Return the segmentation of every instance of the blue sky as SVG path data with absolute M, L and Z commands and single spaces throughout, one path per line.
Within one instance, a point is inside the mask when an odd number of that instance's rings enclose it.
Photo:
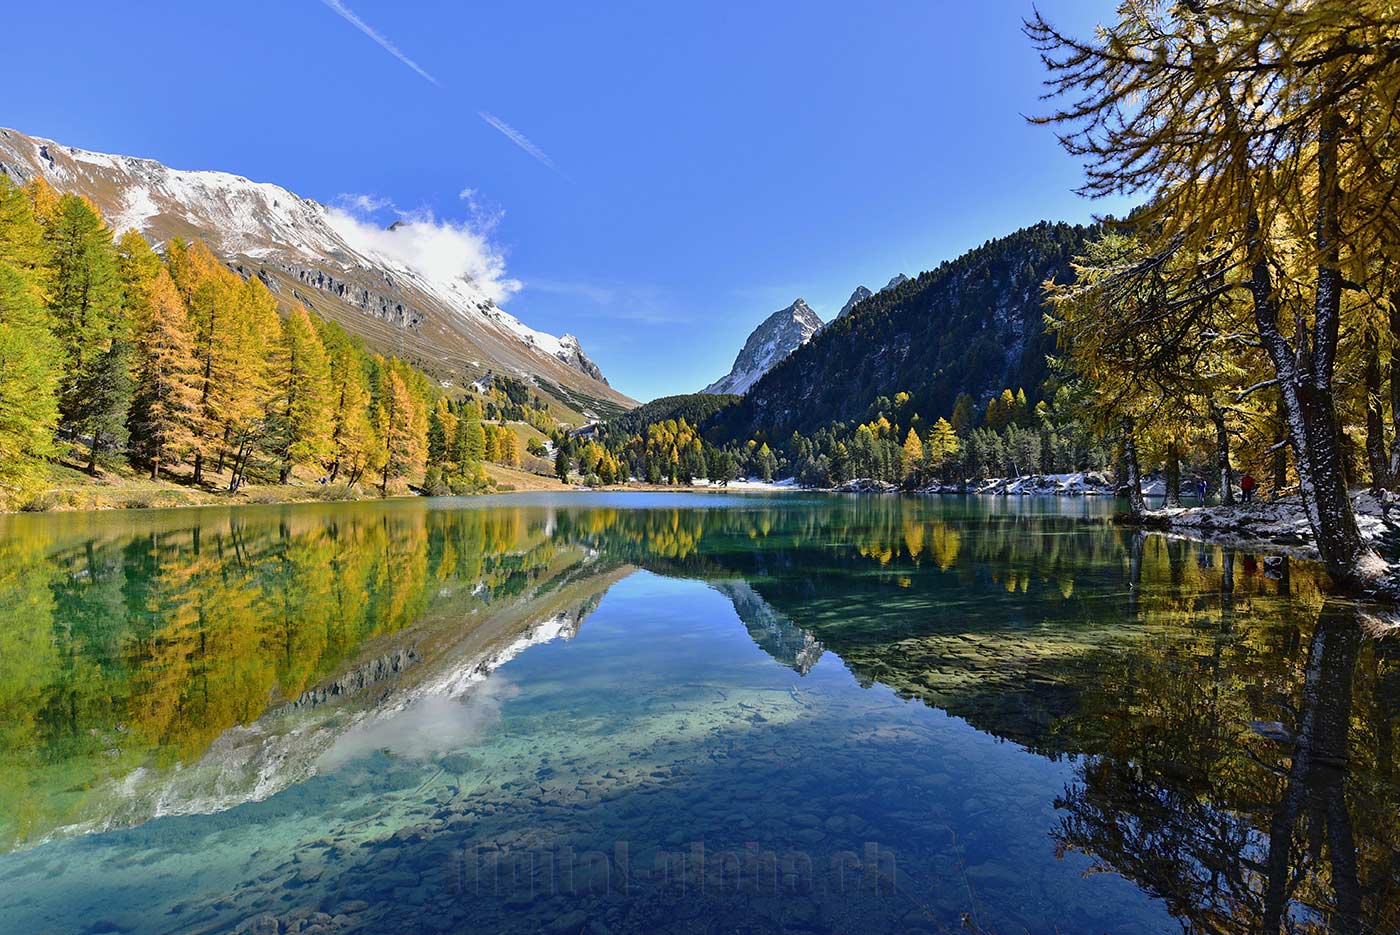
M 1022 115 L 1039 111 L 1041 65 L 1019 30 L 1030 0 L 871 2 L 446 2 L 290 0 L 217 4 L 158 1 L 133 5 L 71 0 L 61 4 L 24 4 L 9 11 L 0 83 L 9 90 L 0 124 L 83 148 L 151 157 L 178 168 L 227 170 L 329 203 L 357 195 L 481 228 L 521 288 L 505 306 L 534 328 L 576 334 L 616 387 L 640 399 L 697 389 L 727 371 L 746 335 L 764 317 L 801 295 L 829 320 L 859 282 L 876 289 L 898 271 L 912 274 L 1040 218 L 1083 220 L 1124 204 L 1085 201 L 1072 194 L 1081 172 L 1046 129 L 1028 126 Z M 1112 10 L 1110 0 L 1040 0 L 1050 18 L 1085 32 Z

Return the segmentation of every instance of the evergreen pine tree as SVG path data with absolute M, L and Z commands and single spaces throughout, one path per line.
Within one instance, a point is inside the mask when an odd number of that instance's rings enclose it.
M 88 471 L 95 475 L 98 463 L 124 451 L 129 437 L 127 422 L 132 404 L 134 384 L 131 374 L 131 354 L 129 345 L 123 338 L 114 338 L 107 349 L 99 356 L 79 383 L 79 391 L 84 401 L 82 419 L 78 426 L 79 431 L 88 437 L 89 448 Z
M 60 197 L 46 233 L 51 281 L 49 302 L 55 334 L 64 355 L 64 373 L 60 382 L 60 414 L 62 422 L 74 428 L 86 418 L 86 402 L 78 388 L 91 377 L 89 370 L 111 341 L 113 326 L 119 321 L 122 298 L 115 246 L 101 216 L 86 198 L 69 194 Z

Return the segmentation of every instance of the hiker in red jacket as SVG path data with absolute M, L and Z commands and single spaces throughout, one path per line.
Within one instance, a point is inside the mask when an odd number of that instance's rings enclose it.
M 1242 499 L 1244 503 L 1248 503 L 1252 502 L 1257 483 L 1252 474 L 1246 473 L 1241 479 Z

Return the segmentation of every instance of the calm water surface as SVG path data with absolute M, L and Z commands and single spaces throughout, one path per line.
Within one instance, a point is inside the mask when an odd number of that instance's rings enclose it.
M 1400 640 L 1368 637 L 1355 608 L 1324 600 L 1311 567 L 1111 527 L 1096 501 L 629 495 L 499 498 L 0 519 L 0 930 L 7 932 L 737 932 L 1400 932 L 1400 793 L 1393 752 L 1400 697 Z

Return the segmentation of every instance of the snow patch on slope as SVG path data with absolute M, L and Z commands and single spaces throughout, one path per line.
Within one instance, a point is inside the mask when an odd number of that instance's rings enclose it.
M 0 129 L 0 169 L 23 180 L 39 171 L 61 190 L 105 192 L 110 224 L 116 233 L 136 229 L 160 245 L 155 230 L 202 237 L 226 259 L 239 256 L 387 276 L 414 286 L 466 321 L 486 325 L 604 383 L 601 373 L 572 335 L 557 336 L 530 327 L 497 306 L 522 288 L 519 280 L 507 276 L 505 254 L 490 240 L 491 220 L 456 221 L 436 219 L 430 211 L 402 212 L 400 222 L 387 229 L 369 219 L 366 213 L 387 203 L 369 198 L 347 199 L 344 207 L 329 207 L 271 183 L 259 183 L 227 172 L 176 170 L 150 159 L 87 151 Z
M 799 298 L 790 306 L 771 315 L 752 332 L 737 357 L 729 374 L 706 387 L 700 392 L 715 394 L 743 394 L 765 374 L 800 346 L 804 344 L 823 326 L 823 322 L 803 299 Z

